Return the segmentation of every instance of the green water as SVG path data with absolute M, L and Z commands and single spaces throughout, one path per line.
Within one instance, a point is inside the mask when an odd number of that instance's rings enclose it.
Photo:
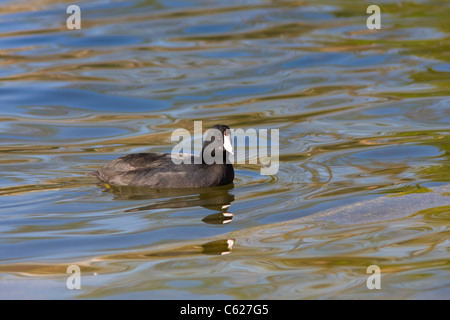
M 450 103 L 449 6 L 447 1 L 385 1 L 381 3 L 381 30 L 367 30 L 366 1 L 100 1 L 76 1 L 81 9 L 82 29 L 66 30 L 66 8 L 72 2 L 49 0 L 0 2 L 0 298 L 251 299 L 450 299 L 449 230 L 450 215 L 449 160 Z M 139 192 L 104 188 L 85 174 L 121 155 L 136 152 L 170 152 L 174 144 L 170 139 L 173 129 L 190 129 L 201 119 L 205 128 L 221 122 L 233 128 L 280 129 L 280 169 L 274 176 L 260 175 L 260 164 L 235 164 L 235 185 L 196 191 L 164 192 L 157 191 Z M 381 271 L 381 290 L 368 290 L 366 268 L 377 264 Z M 66 283 L 70 264 L 81 268 L 81 290 L 68 290 Z M 223 220 L 224 210 L 235 216 Z

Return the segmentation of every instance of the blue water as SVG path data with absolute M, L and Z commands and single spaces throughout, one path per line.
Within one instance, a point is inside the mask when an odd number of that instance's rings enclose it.
M 414 3 L 382 2 L 382 29 L 367 30 L 367 4 L 344 1 L 269 2 L 261 1 L 76 1 L 81 9 L 81 30 L 66 29 L 66 3 L 51 1 L 12 1 L 0 3 L 0 298 L 25 299 L 139 298 L 156 299 L 416 299 L 449 298 L 448 243 L 449 234 L 449 159 L 450 99 L 447 14 L 440 1 Z M 195 121 L 201 121 L 204 129 L 219 123 L 238 129 L 280 129 L 280 169 L 275 175 L 260 175 L 261 164 L 235 164 L 235 185 L 207 190 L 129 192 L 101 185 L 85 174 L 124 154 L 136 152 L 170 152 L 175 144 L 170 139 L 172 132 L 180 127 L 193 131 Z M 366 267 L 378 264 L 382 273 L 382 290 L 368 290 Z M 82 289 L 70 291 L 66 285 L 68 265 L 81 267 Z M 231 218 L 220 218 L 224 211 L 234 214 Z

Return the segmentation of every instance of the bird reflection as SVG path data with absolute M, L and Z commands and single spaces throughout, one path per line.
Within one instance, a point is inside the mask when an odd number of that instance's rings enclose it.
M 230 192 L 234 187 L 234 183 L 229 185 L 207 188 L 185 189 L 155 189 L 138 187 L 105 185 L 104 191 L 114 195 L 114 199 L 121 200 L 152 200 L 150 204 L 126 210 L 126 212 L 132 212 L 157 209 L 168 208 L 173 209 L 199 206 L 211 210 L 216 211 L 216 213 L 206 216 L 202 221 L 209 224 L 225 224 L 231 222 L 234 215 L 227 211 L 234 199 L 234 195 Z

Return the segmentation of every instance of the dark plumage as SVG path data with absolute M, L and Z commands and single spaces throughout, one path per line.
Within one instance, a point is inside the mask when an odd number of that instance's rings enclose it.
M 89 174 L 108 184 L 119 186 L 130 186 L 156 188 L 196 188 L 209 187 L 230 184 L 234 178 L 234 171 L 232 165 L 226 163 L 227 151 L 232 152 L 230 134 L 226 125 L 216 125 L 211 129 L 218 129 L 214 131 L 210 130 L 203 145 L 202 152 L 204 156 L 206 147 L 209 151 L 213 148 L 212 156 L 216 150 L 222 154 L 217 155 L 218 157 L 222 156 L 223 163 L 216 163 L 208 164 L 203 156 L 201 163 L 195 164 L 195 155 L 183 155 L 182 158 L 187 157 L 191 157 L 190 164 L 186 163 L 176 164 L 172 161 L 171 153 L 140 153 L 123 156 L 110 162 L 105 166 L 94 172 Z M 219 137 L 213 134 L 220 132 Z

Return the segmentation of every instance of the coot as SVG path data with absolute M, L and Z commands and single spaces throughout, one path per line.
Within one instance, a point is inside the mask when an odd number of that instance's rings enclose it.
M 112 161 L 98 170 L 89 174 L 108 184 L 119 186 L 130 186 L 156 188 L 200 188 L 224 185 L 232 183 L 234 179 L 234 172 L 232 164 L 226 162 L 228 152 L 233 153 L 229 127 L 225 125 L 214 125 L 207 133 L 200 158 L 192 154 L 174 155 L 167 153 L 139 153 L 126 155 Z M 211 157 L 220 161 L 211 162 Z M 172 157 L 173 157 L 179 161 L 173 161 Z

